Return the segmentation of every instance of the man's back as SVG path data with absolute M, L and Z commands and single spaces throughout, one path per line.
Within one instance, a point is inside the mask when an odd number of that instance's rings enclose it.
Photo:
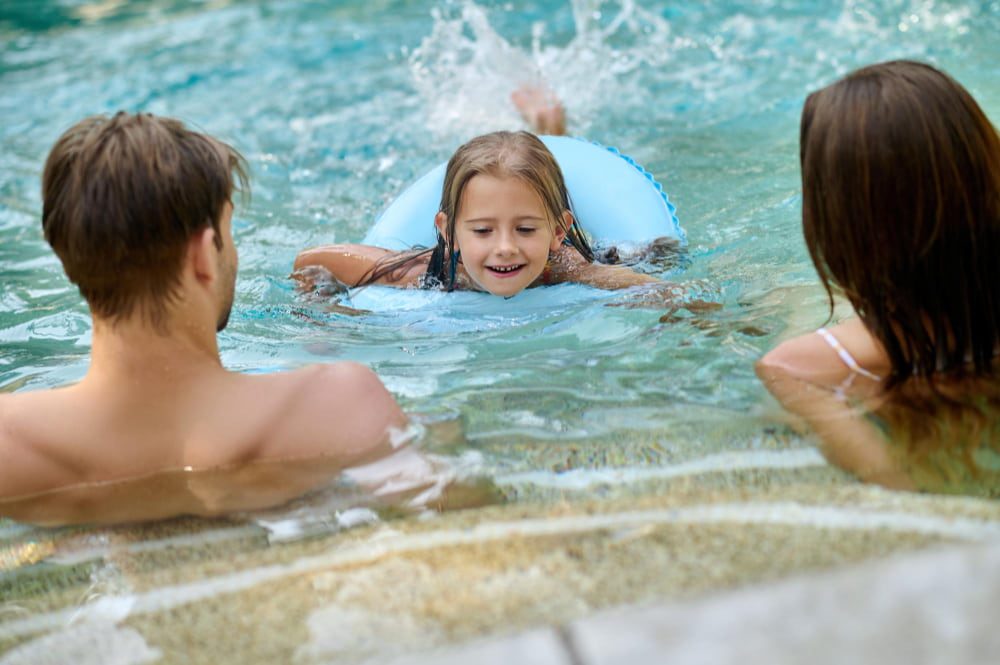
M 30 520 L 41 514 L 46 522 L 109 521 L 252 507 L 286 498 L 319 482 L 324 473 L 286 477 L 274 466 L 231 476 L 241 487 L 201 482 L 218 469 L 236 469 L 284 460 L 316 460 L 315 468 L 328 474 L 389 452 L 388 429 L 406 423 L 400 408 L 371 371 L 352 363 L 316 366 L 285 373 L 245 376 L 222 369 L 216 334 L 225 328 L 233 305 L 238 259 L 232 231 L 233 192 L 247 190 L 247 165 L 239 153 L 221 141 L 188 129 L 174 119 L 121 112 L 112 117 L 87 117 L 62 134 L 47 157 L 42 180 L 42 229 L 68 276 L 86 300 L 92 314 L 91 361 L 88 373 L 78 384 L 61 389 L 0 396 L 0 513 Z M 137 510 L 121 510 L 114 489 L 127 487 Z M 184 496 L 165 497 L 140 494 L 154 485 Z M 264 477 L 279 491 L 255 493 Z
M 405 417 L 374 374 L 359 364 L 341 363 L 267 375 L 244 375 L 227 372 L 216 366 L 191 374 L 185 382 L 150 381 L 141 383 L 109 382 L 93 376 L 75 385 L 60 389 L 0 396 L 0 455 L 6 461 L 0 470 L 0 499 L 64 489 L 71 486 L 133 479 L 175 470 L 231 469 L 249 464 L 310 459 L 327 471 L 327 477 L 346 467 L 360 464 L 390 452 L 388 429 L 405 426 Z M 205 513 L 248 506 L 205 506 Z

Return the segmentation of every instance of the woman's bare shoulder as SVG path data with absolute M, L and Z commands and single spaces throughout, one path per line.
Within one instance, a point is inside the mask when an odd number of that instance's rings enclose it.
M 764 355 L 757 363 L 758 374 L 766 380 L 769 375 L 779 373 L 820 386 L 838 386 L 853 372 L 840 352 L 844 352 L 867 374 L 882 378 L 890 373 L 889 358 L 878 342 L 864 326 L 860 319 L 853 317 L 826 330 L 826 337 L 813 331 L 786 340 Z M 858 388 L 877 382 L 861 375 L 857 383 Z

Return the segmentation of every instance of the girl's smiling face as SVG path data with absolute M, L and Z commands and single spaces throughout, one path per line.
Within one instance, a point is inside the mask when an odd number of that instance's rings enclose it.
M 523 181 L 515 177 L 497 177 L 479 173 L 468 181 L 462 192 L 454 227 L 454 243 L 466 272 L 478 287 L 495 295 L 510 297 L 534 283 L 543 272 L 550 252 L 558 250 L 573 218 L 567 210 L 558 224 L 550 219 L 540 197 Z M 444 213 L 438 213 L 434 221 L 441 235 L 446 237 L 447 219 Z

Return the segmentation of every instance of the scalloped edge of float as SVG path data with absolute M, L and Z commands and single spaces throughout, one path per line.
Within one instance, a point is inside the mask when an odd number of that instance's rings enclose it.
M 598 141 L 575 135 L 566 137 L 572 139 L 591 144 L 604 149 L 622 159 L 636 170 L 653 185 L 663 201 L 668 211 L 682 247 L 687 245 L 687 235 L 676 214 L 676 207 L 670 200 L 661 183 L 648 171 L 632 157 L 622 152 L 616 147 L 606 145 Z

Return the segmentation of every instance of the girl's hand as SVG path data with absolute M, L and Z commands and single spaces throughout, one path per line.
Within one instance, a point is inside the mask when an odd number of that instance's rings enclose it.
M 318 265 L 306 265 L 294 271 L 289 277 L 295 280 L 298 290 L 305 293 L 311 293 L 325 297 L 330 297 L 347 292 L 350 288 L 338 279 L 325 267 Z
M 564 245 L 550 257 L 548 264 L 548 275 L 547 284 L 556 284 L 565 282 L 582 284 L 605 290 L 618 290 L 641 285 L 666 283 L 649 275 L 639 273 L 626 266 L 591 263 L 584 259 L 575 248 Z
M 696 298 L 691 298 L 689 292 L 683 287 L 675 283 L 662 281 L 657 281 L 642 284 L 623 293 L 621 301 L 610 303 L 606 306 L 616 307 L 650 309 L 665 309 L 669 310 L 659 320 L 664 323 L 673 322 L 681 318 L 676 315 L 679 310 L 683 309 L 695 314 L 710 312 L 721 309 L 722 303 Z

